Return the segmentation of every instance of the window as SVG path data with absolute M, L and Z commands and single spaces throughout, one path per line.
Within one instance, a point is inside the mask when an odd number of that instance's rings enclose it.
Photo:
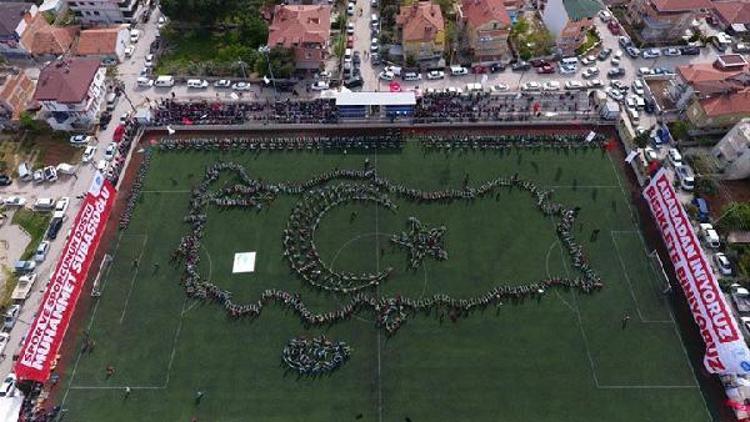
M 96 16 L 99 16 L 100 14 L 100 12 L 99 11 L 95 11 L 92 13 Z

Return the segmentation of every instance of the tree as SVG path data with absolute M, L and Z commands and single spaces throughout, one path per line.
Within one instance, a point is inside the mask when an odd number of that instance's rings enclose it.
M 269 60 L 273 77 L 277 79 L 283 79 L 288 78 L 294 73 L 295 67 L 295 63 L 294 50 L 279 46 L 275 46 L 269 51 L 267 58 L 264 54 L 260 59 L 256 61 L 256 70 L 259 74 L 271 76 L 269 74 Z
M 718 222 L 719 227 L 726 230 L 750 230 L 750 203 L 734 202 L 725 207 L 723 215 Z
M 647 146 L 649 141 L 651 130 L 646 130 L 648 131 L 643 131 L 643 132 L 634 137 L 633 141 L 635 145 L 641 148 L 643 148 Z
M 230 11 L 240 10 L 236 0 L 160 0 L 160 6 L 161 10 L 174 21 L 192 22 L 212 26 L 222 17 Z
M 34 116 L 30 113 L 24 111 L 19 115 L 20 127 L 23 129 L 33 133 L 37 132 L 41 129 L 41 125 L 38 121 L 34 119 Z
M 413 54 L 407 54 L 405 58 L 405 62 L 406 66 L 411 68 L 416 67 L 417 63 L 417 61 Z

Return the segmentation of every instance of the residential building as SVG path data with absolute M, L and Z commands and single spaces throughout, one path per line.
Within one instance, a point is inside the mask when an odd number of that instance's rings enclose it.
M 722 179 L 733 180 L 738 180 L 750 177 L 750 119 L 746 118 L 738 122 L 712 149 L 712 153 L 717 160 Z
M 81 31 L 76 49 L 76 54 L 80 56 L 96 57 L 101 59 L 108 58 L 116 59 L 119 63 L 125 59 L 125 50 L 129 43 L 129 31 L 127 25 L 117 25 L 110 27 L 102 27 L 89 29 Z
M 28 53 L 21 43 L 21 38 L 33 17 L 38 14 L 38 9 L 33 3 L 17 2 L 0 2 L 0 54 L 9 58 L 20 58 L 27 57 Z
M 22 112 L 26 110 L 31 102 L 35 87 L 35 83 L 25 72 L 15 69 L 11 69 L 0 72 L 0 129 L 9 123 L 13 123 L 18 121 Z
M 272 24 L 269 26 L 268 47 L 281 46 L 294 50 L 296 69 L 313 70 L 321 69 L 328 55 L 330 34 L 330 24 L 331 7 L 327 5 L 277 5 L 274 9 Z
M 416 1 L 410 5 L 401 6 L 399 15 L 395 18 L 402 45 L 404 59 L 412 58 L 419 61 L 439 59 L 445 51 L 445 28 L 443 16 L 439 6 L 429 1 Z
M 42 14 L 38 13 L 31 21 L 21 38 L 21 43 L 29 55 L 36 57 L 50 57 L 62 55 L 68 53 L 71 49 L 80 29 L 76 26 L 59 27 L 50 25 Z
M 543 21 L 549 31 L 553 34 L 558 52 L 564 56 L 576 55 L 576 50 L 586 41 L 588 31 L 594 28 L 594 18 L 602 7 L 600 3 L 595 0 L 548 0 L 541 13 Z
M 56 130 L 70 130 L 77 128 L 90 126 L 96 119 L 106 92 L 105 81 L 105 68 L 100 66 L 100 60 L 85 58 L 74 58 L 52 62 L 42 69 L 38 80 L 34 98 L 41 106 L 41 112 L 46 121 Z
M 630 35 L 639 38 L 645 42 L 660 44 L 670 44 L 679 40 L 691 26 L 694 20 L 704 15 L 706 11 L 712 7 L 710 0 L 631 0 L 628 5 L 626 19 L 636 32 Z
M 99 25 L 109 25 L 136 22 L 146 11 L 142 4 L 141 0 L 92 0 L 80 1 L 66 0 L 68 6 L 82 24 L 86 26 Z
M 677 66 L 675 77 L 670 81 L 667 87 L 668 95 L 674 103 L 677 110 L 685 110 L 693 100 L 699 100 L 739 91 L 750 85 L 750 74 L 748 66 L 724 71 L 719 64 L 700 63 L 689 65 Z
M 713 9 L 713 14 L 716 18 L 720 27 L 728 31 L 734 25 L 739 25 L 750 26 L 750 2 L 739 0 L 731 0 L 729 1 L 717 1 L 712 3 Z
M 706 131 L 713 130 L 722 130 L 731 128 L 732 126 L 750 114 L 750 88 L 745 88 L 740 90 L 701 99 L 697 98 L 691 102 L 686 111 L 687 118 L 693 127 Z
M 497 61 L 509 57 L 510 54 L 508 40 L 510 33 L 511 21 L 504 4 L 503 0 L 463 0 L 459 12 L 459 20 L 462 32 L 468 42 L 469 49 L 473 56 L 474 61 L 479 62 Z

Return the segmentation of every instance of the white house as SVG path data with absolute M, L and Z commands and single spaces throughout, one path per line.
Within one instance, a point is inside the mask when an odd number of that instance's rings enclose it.
M 52 62 L 42 69 L 38 80 L 34 98 L 42 107 L 41 112 L 45 120 L 56 130 L 69 130 L 88 127 L 95 122 L 106 92 L 105 79 L 106 69 L 101 66 L 100 60 L 85 58 L 73 58 Z
M 712 150 L 713 155 L 717 158 L 722 178 L 729 180 L 738 180 L 750 177 L 750 118 L 746 118 L 737 123 L 722 139 Z
M 544 6 L 541 11 L 542 19 L 545 25 L 555 38 L 557 48 L 560 53 L 564 55 L 571 55 L 575 53 L 575 49 L 579 47 L 586 39 L 585 33 L 594 25 L 593 18 L 602 8 L 601 4 L 595 0 L 549 0 L 545 3 L 539 3 Z
M 136 22 L 145 11 L 141 0 L 92 0 L 80 1 L 66 0 L 68 6 L 82 24 L 86 26 L 99 25 L 109 25 Z

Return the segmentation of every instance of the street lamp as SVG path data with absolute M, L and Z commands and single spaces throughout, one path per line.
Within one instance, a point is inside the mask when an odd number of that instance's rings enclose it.
M 272 72 L 272 67 L 270 61 L 270 54 L 271 48 L 267 45 L 263 45 L 257 48 L 259 52 L 265 55 L 268 67 L 268 71 L 273 85 L 274 91 L 274 98 L 276 101 L 278 94 L 276 85 L 275 78 Z M 263 78 L 266 80 L 268 78 Z

